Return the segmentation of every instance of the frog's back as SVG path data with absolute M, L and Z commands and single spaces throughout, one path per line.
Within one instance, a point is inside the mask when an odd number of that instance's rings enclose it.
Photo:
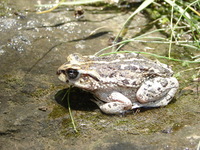
M 137 78 L 138 76 L 149 77 L 147 78 L 159 76 L 165 77 L 169 77 L 173 75 L 173 71 L 167 65 L 157 62 L 155 62 L 139 55 L 134 53 L 124 53 L 122 54 L 113 54 L 105 56 L 99 57 L 93 57 L 89 60 L 91 60 L 90 69 L 92 70 L 96 68 L 96 70 L 100 75 L 102 77 L 116 77 L 133 78 Z
M 140 86 L 144 80 L 145 80 L 159 76 L 162 77 L 168 77 L 172 76 L 173 72 L 167 65 L 160 63 L 152 61 L 140 55 L 133 53 L 123 53 L 119 54 L 113 54 L 101 57 L 89 56 L 84 57 L 84 64 L 83 62 L 82 66 L 84 69 L 97 72 L 99 80 L 99 84 L 111 86 L 109 85 L 115 85 L 125 87 L 134 87 L 136 88 Z

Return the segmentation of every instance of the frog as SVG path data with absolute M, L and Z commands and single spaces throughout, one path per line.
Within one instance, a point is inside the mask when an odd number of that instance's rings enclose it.
M 91 93 L 95 98 L 90 100 L 97 104 L 101 111 L 106 114 L 123 114 L 129 111 L 133 110 L 137 108 L 143 108 L 159 107 L 166 106 L 174 97 L 179 87 L 179 83 L 177 79 L 173 76 L 173 72 L 170 66 L 167 65 L 158 61 L 154 61 L 143 56 L 139 54 L 133 52 L 131 53 L 115 53 L 107 55 L 101 56 L 97 56 L 93 55 L 83 56 L 77 53 L 71 54 L 67 57 L 67 62 L 60 66 L 57 71 L 58 78 L 62 81 L 73 87 L 76 87 Z

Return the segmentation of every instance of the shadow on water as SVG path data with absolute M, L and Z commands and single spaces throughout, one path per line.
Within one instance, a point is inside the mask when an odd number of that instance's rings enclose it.
M 93 99 L 93 95 L 80 89 L 76 88 L 71 88 L 70 91 L 69 100 L 70 108 L 73 110 L 89 111 L 93 111 L 93 110 L 98 108 L 96 104 L 89 100 L 92 99 Z M 68 87 L 68 89 L 64 89 L 59 91 L 55 94 L 55 99 L 57 103 L 66 108 L 68 108 L 68 97 L 66 93 L 69 89 Z

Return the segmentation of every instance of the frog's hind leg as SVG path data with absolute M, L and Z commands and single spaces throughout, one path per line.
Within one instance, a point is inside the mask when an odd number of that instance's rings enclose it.
M 139 102 L 138 104 L 136 101 L 135 105 L 133 102 L 133 108 L 144 107 L 155 107 L 164 106 L 168 104 L 171 101 L 175 94 L 179 86 L 177 79 L 173 77 L 165 78 L 160 77 L 156 77 L 156 78 L 151 79 L 144 82 L 139 89 L 136 94 L 136 97 Z
M 91 101 L 95 102 L 99 107 L 101 110 L 102 111 L 107 114 L 122 114 L 128 110 L 132 109 L 132 102 L 126 97 L 122 94 L 117 92 L 113 92 L 109 95 L 110 101 L 108 102 L 102 101 L 97 98 L 98 99 L 92 99 Z

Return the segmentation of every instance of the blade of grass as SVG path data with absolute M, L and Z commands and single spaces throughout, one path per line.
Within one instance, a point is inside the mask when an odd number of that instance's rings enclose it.
M 61 2 L 65 1 L 63 0 L 62 1 L 58 3 L 50 9 L 44 11 L 38 12 L 35 13 L 38 14 L 48 13 L 54 10 L 61 5 Z
M 171 32 L 169 46 L 168 56 L 170 59 L 171 55 L 172 41 L 172 39 L 174 35 L 173 21 L 174 7 L 174 5 L 172 5 L 171 8 L 171 13 L 170 26 Z M 174 0 L 174 2 L 175 2 L 175 1 Z
M 189 13 L 185 12 L 183 8 L 176 4 L 175 1 L 167 0 L 163 0 L 172 6 L 172 7 L 176 9 L 181 13 L 179 14 L 184 14 L 187 18 L 191 19 L 191 17 Z
M 175 29 L 178 28 L 178 25 L 181 19 L 184 15 L 188 8 L 192 8 L 190 7 L 199 1 L 200 0 L 197 0 L 191 3 L 182 11 L 180 16 L 173 28 Z M 191 21 L 189 20 L 188 20 L 189 22 Z M 186 18 L 187 20 L 187 17 Z
M 164 41 L 165 39 L 161 37 L 142 37 L 142 35 L 139 39 L 139 37 L 134 38 L 126 40 L 124 40 L 120 42 L 116 43 L 112 45 L 102 49 L 96 53 L 95 52 L 94 56 L 98 56 L 99 55 L 104 51 L 117 46 L 123 44 L 125 44 L 131 42 L 136 42 L 151 43 L 165 44 L 169 44 L 169 41 Z M 197 50 L 199 49 L 195 46 L 194 46 L 187 44 L 183 44 L 186 43 L 193 43 L 195 44 L 194 41 L 182 41 L 178 41 L 178 43 L 175 41 L 171 42 L 177 45 L 181 45 L 187 47 L 191 47 L 189 48 L 197 49 Z M 139 40 L 140 38 L 142 39 L 158 39 L 161 41 L 149 41 Z M 195 41 L 197 43 L 199 43 L 200 41 Z
M 64 100 L 67 95 L 67 99 L 68 109 L 72 123 L 74 131 L 76 132 L 74 133 L 78 133 L 78 130 L 76 128 L 75 121 L 74 121 L 71 109 L 70 104 L 70 100 L 69 102 L 70 97 L 69 99 L 70 93 L 71 87 L 70 87 L 65 94 L 62 99 L 62 102 Z
M 194 9 L 190 6 L 188 6 L 190 10 L 191 10 L 199 16 L 200 16 L 200 13 Z
M 131 42 L 139 42 L 150 43 L 154 43 L 169 44 L 169 41 L 166 41 L 166 39 L 161 37 L 144 37 L 146 36 L 156 32 L 164 31 L 166 29 L 156 29 L 158 30 L 154 30 L 143 34 L 139 36 L 135 37 L 131 39 L 125 40 L 122 41 L 114 44 L 110 46 L 106 47 L 102 49 L 93 55 L 97 56 L 106 50 L 110 49 L 111 48 L 115 47 L 119 45 Z M 185 44 L 182 46 L 186 46 L 188 47 L 190 46 L 185 43 L 194 43 L 194 41 L 175 41 L 177 42 L 172 41 L 172 43 L 174 43 L 178 45 L 182 45 L 183 42 Z M 149 41 L 139 40 L 141 39 L 152 39 L 163 40 L 161 41 Z M 195 49 L 199 49 L 196 47 L 191 45 L 190 47 Z M 199 40 L 197 41 L 196 42 L 196 43 L 200 42 Z
M 116 37 L 114 41 L 115 44 L 117 40 L 124 31 L 125 29 L 126 31 L 126 27 L 127 29 L 130 24 L 132 18 L 138 13 L 144 9 L 149 5 L 155 1 L 153 0 L 145 0 L 131 15 L 130 17 L 129 15 L 129 17 L 125 22 L 122 27 L 120 31 Z
M 96 56 L 100 54 L 102 52 L 106 50 L 114 47 L 118 45 L 126 43 L 127 44 L 129 42 L 135 41 L 137 39 L 143 38 L 145 36 L 155 32 L 163 31 L 166 29 L 157 29 L 159 30 L 154 30 L 141 35 L 131 39 L 126 40 L 116 43 L 114 43 L 114 44 L 103 49 L 102 49 L 93 55 L 95 55 Z
M 179 62 L 190 63 L 199 63 L 200 65 L 200 62 L 192 61 L 188 61 L 177 59 L 167 57 L 158 55 L 156 54 L 146 52 L 134 51 L 117 51 L 119 52 L 115 52 L 105 53 L 99 56 L 111 55 L 109 54 L 123 53 L 134 53 L 132 52 L 139 54 L 144 54 L 152 56 L 159 58 L 170 60 Z
M 171 15 L 170 26 L 171 32 L 170 39 L 169 48 L 168 55 L 170 58 L 172 46 L 172 40 L 173 36 L 176 41 L 175 33 L 174 35 L 176 29 L 178 28 L 178 25 L 181 20 L 182 17 L 184 17 L 187 21 L 189 24 L 190 28 L 195 27 L 193 28 L 197 28 L 194 26 L 197 26 L 193 23 L 192 23 L 190 15 L 187 13 L 187 9 L 191 8 L 189 7 L 198 2 L 198 0 L 197 0 L 191 3 L 184 9 L 183 9 L 175 3 L 175 1 L 168 0 L 164 0 L 167 2 L 172 6 Z M 175 25 L 173 27 L 173 20 L 174 8 L 179 8 L 177 9 L 181 15 L 180 16 Z M 198 30 L 197 31 L 198 33 Z M 194 37 L 195 39 L 195 36 Z M 196 40 L 197 42 L 197 39 Z

